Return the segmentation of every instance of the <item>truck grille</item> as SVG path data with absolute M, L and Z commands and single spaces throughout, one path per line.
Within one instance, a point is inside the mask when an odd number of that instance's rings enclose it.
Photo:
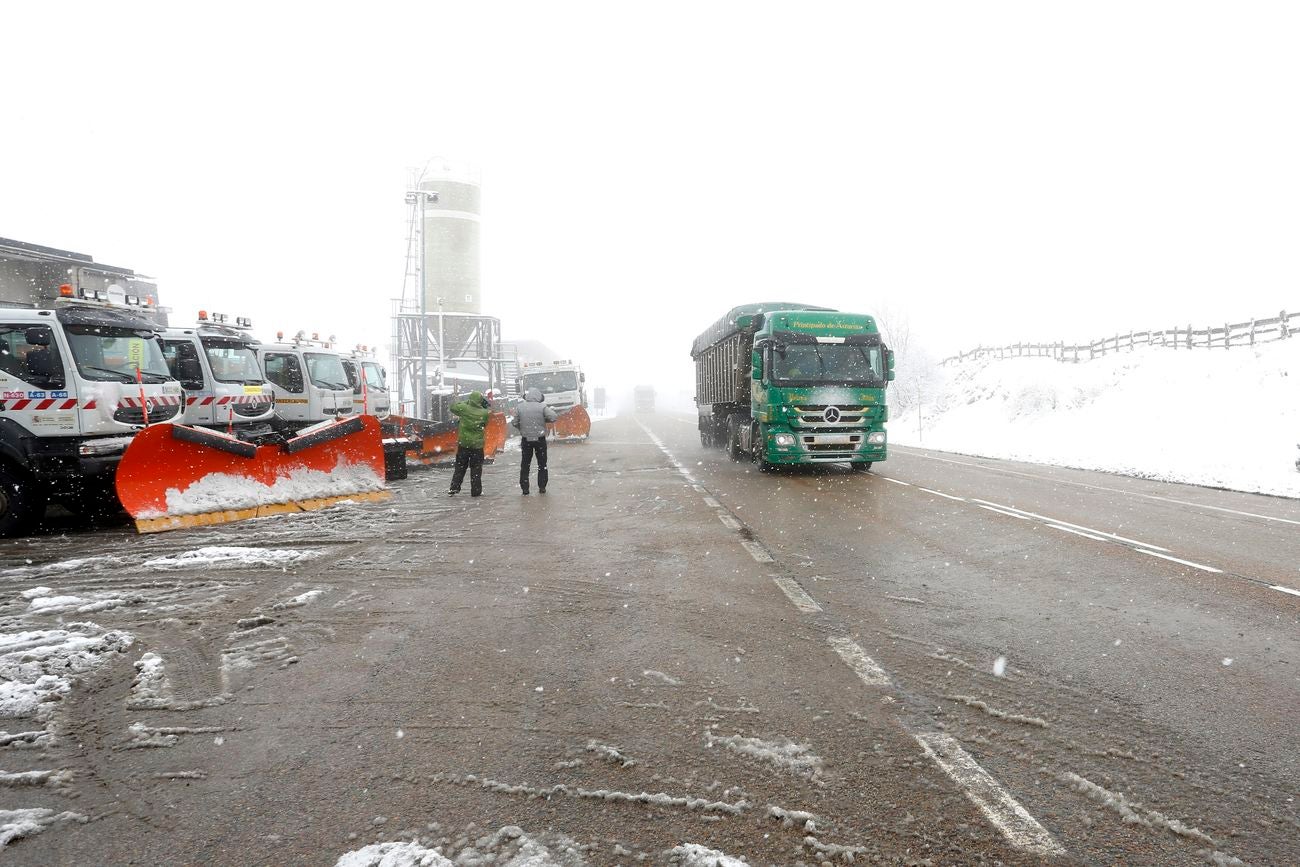
M 271 404 L 268 402 L 260 403 L 238 404 L 233 405 L 234 413 L 238 416 L 251 417 L 255 417 L 263 414 L 271 408 Z
M 139 407 L 124 407 L 118 407 L 113 416 L 115 421 L 126 424 L 140 425 L 144 423 L 144 410 Z M 178 414 L 181 408 L 179 405 L 157 405 L 149 407 L 148 415 L 150 423 L 160 422 L 170 420 Z
M 865 417 L 870 414 L 871 406 L 835 405 L 803 405 L 795 407 L 801 426 L 845 426 L 856 427 L 862 425 Z

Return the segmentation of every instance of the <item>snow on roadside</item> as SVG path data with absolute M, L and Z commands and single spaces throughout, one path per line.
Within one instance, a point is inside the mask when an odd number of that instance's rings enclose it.
M 13 840 L 37 834 L 56 823 L 73 822 L 84 823 L 88 821 L 86 815 L 70 812 L 57 813 L 47 808 L 28 808 L 26 809 L 0 810 L 0 850 Z
M 126 652 L 134 637 L 123 631 L 104 631 L 94 623 L 72 623 L 63 628 L 0 634 L 0 717 L 32 717 L 43 720 L 51 713 L 55 703 L 71 691 L 71 678 L 98 667 L 114 653 Z
M 730 856 L 718 850 L 711 849 L 699 844 L 685 843 L 665 852 L 669 856 L 675 856 L 680 867 L 748 867 L 748 862 L 740 858 Z
M 346 853 L 337 860 L 335 867 L 454 867 L 453 863 L 435 850 L 427 848 L 416 842 L 388 842 L 368 845 L 361 849 Z
M 230 546 L 209 546 L 178 554 L 150 559 L 144 562 L 144 567 L 156 569 L 176 569 L 200 566 L 214 566 L 244 568 L 280 567 L 297 564 L 319 557 L 324 552 L 312 550 L 276 549 Z
M 306 606 L 328 591 L 326 589 L 318 588 L 303 593 L 289 599 L 276 602 L 270 605 L 268 610 L 273 611 L 281 611 Z
M 807 744 L 798 744 L 786 739 L 770 741 L 740 735 L 718 736 L 705 731 L 706 747 L 720 745 L 732 752 L 758 759 L 785 771 L 801 776 L 814 782 L 820 782 L 823 760 L 812 752 Z
M 351 463 L 341 458 L 331 472 L 303 468 L 278 478 L 270 485 L 240 475 L 216 473 L 204 477 L 185 489 L 171 488 L 166 491 L 166 509 L 161 512 L 142 513 L 139 518 L 156 518 L 252 508 L 257 506 L 378 491 L 384 489 L 384 480 L 367 465 Z
M 891 442 L 981 456 L 1067 466 L 1173 481 L 1300 498 L 1300 474 L 1295 467 L 1300 439 L 1300 338 L 1248 348 L 1181 351 L 1157 347 L 1123 352 L 1076 364 L 1044 358 L 986 359 L 967 361 L 939 368 L 921 417 L 923 436 L 914 411 L 899 414 L 888 424 Z
M 481 836 L 471 842 L 456 845 L 462 846 L 452 860 L 438 849 L 427 847 L 416 841 L 375 843 L 342 855 L 334 867 L 454 867 L 561 867 L 567 865 L 578 867 L 586 863 L 577 844 L 568 838 L 551 832 L 537 836 L 529 835 L 517 826 L 505 826 L 494 833 Z
M 121 562 L 121 558 L 113 556 L 98 556 L 39 564 L 30 564 L 0 571 L 0 578 L 31 578 L 55 576 L 75 572 L 98 572 L 109 566 L 115 565 Z

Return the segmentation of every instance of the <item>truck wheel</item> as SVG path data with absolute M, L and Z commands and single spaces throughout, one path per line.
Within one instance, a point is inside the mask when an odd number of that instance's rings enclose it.
M 20 534 L 34 527 L 43 516 L 45 500 L 35 488 L 34 482 L 7 466 L 0 466 L 0 536 L 10 536 Z
M 728 417 L 728 444 L 727 448 L 729 457 L 732 461 L 740 462 L 743 456 L 740 446 L 740 431 L 739 416 L 733 415 Z
M 850 468 L 852 472 L 859 473 L 866 472 L 870 470 L 874 462 L 855 462 L 850 464 Z
M 766 451 L 763 445 L 762 431 L 759 423 L 755 422 L 752 427 L 751 440 L 752 446 L 751 459 L 762 473 L 770 473 L 776 468 L 775 464 L 769 462 L 766 458 Z

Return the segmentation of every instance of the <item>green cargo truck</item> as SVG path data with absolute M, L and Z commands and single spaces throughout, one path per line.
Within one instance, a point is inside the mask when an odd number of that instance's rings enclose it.
M 694 340 L 691 353 L 696 368 L 696 400 L 701 441 L 705 446 L 723 445 L 734 461 L 747 456 L 765 470 L 777 465 L 848 462 L 854 470 L 865 470 L 886 458 L 886 383 L 894 379 L 894 354 L 883 344 L 874 317 L 791 303 L 769 303 L 738 306 Z

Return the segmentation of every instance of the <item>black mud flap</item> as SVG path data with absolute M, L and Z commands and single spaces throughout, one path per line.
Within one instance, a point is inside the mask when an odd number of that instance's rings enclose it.
M 180 425 L 172 425 L 171 433 L 173 438 L 182 441 L 204 446 L 246 458 L 254 458 L 257 453 L 257 447 L 253 444 L 204 429 Z
M 284 446 L 285 450 L 288 454 L 294 454 L 303 450 L 353 434 L 361 432 L 365 427 L 360 417 L 354 417 L 345 421 L 336 423 L 328 427 L 287 441 Z

